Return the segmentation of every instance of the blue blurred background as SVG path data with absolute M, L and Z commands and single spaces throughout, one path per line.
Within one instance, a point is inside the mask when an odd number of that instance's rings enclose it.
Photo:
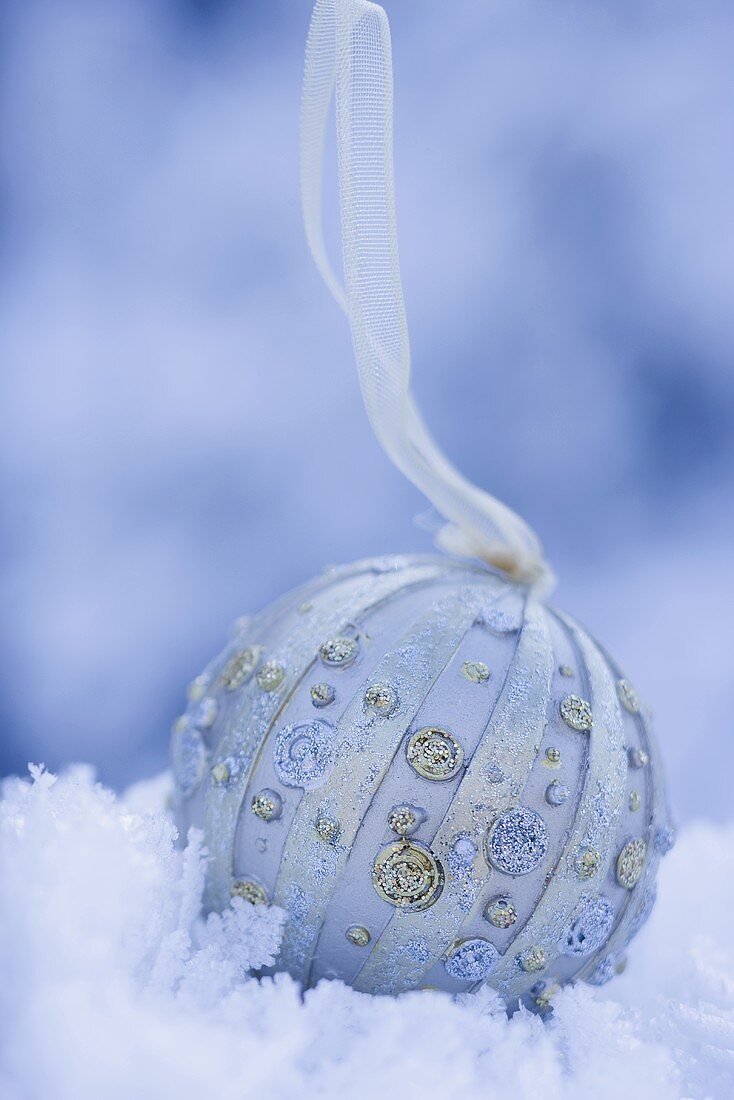
M 302 53 L 310 10 L 309 0 L 6 0 L 0 11 L 2 95 L 0 319 L 3 353 L 0 459 L 5 519 L 0 560 L 2 603 L 2 772 L 23 770 L 27 760 L 92 760 L 104 780 L 119 786 L 165 765 L 169 725 L 182 706 L 182 687 L 223 643 L 230 622 L 333 563 L 378 553 L 429 549 L 430 537 L 412 522 L 426 505 L 380 453 L 362 410 L 346 324 L 319 281 L 303 240 L 298 197 L 297 142 Z M 733 747 L 734 319 L 734 8 L 729 0 L 455 0 L 387 0 L 395 48 L 398 215 L 418 400 L 432 429 L 461 469 L 520 511 L 539 531 L 561 582 L 555 599 L 606 642 L 655 709 L 678 817 L 730 817 Z

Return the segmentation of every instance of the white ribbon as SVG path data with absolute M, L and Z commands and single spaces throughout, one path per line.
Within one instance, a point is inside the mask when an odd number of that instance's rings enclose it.
M 398 254 L 393 175 L 393 88 L 390 30 L 385 10 L 366 0 L 316 0 L 308 36 L 302 107 L 301 144 L 301 192 L 307 240 L 320 273 L 349 320 L 364 403 L 375 434 L 391 460 L 448 521 L 437 536 L 438 545 L 452 553 L 484 559 L 520 581 L 550 588 L 552 574 L 544 561 L 538 537 L 518 515 L 500 501 L 467 481 L 441 451 L 425 427 L 410 390 L 410 349 Z M 336 97 L 337 148 L 344 272 L 344 286 L 338 279 L 327 256 L 323 232 L 322 199 L 324 148 L 330 103 Z

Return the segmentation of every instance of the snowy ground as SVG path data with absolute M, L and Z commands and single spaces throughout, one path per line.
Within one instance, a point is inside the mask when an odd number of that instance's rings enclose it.
M 627 972 L 602 990 L 579 986 L 560 995 L 549 1024 L 523 1013 L 508 1021 L 494 995 L 487 993 L 457 1001 L 429 991 L 392 1000 L 357 994 L 337 983 L 323 983 L 304 997 L 287 976 L 260 982 L 247 976 L 248 968 L 269 962 L 277 950 L 280 915 L 236 900 L 225 916 L 197 919 L 204 857 L 194 839 L 184 855 L 174 848 L 174 830 L 161 808 L 166 796 L 166 778 L 133 787 L 122 800 L 95 783 L 91 770 L 78 768 L 56 778 L 36 768 L 32 781 L 7 780 L 0 815 L 0 1090 L 1 1100 L 126 1100 L 324 1097 L 478 1097 L 526 1100 L 728 1098 L 734 1095 L 734 956 L 731 940 L 731 905 L 734 894 L 734 829 L 689 824 L 663 868 L 657 909 L 633 948 Z
M 70 760 L 91 760 L 115 789 L 166 766 L 168 731 L 181 706 L 183 687 L 221 647 L 234 617 L 257 611 L 331 562 L 431 549 L 430 536 L 412 525 L 426 503 L 383 456 L 362 408 L 347 325 L 320 281 L 305 243 L 298 198 L 298 107 L 310 0 L 8 0 L 0 6 L 3 60 L 0 73 L 0 258 L 0 490 L 4 519 L 0 553 L 0 774 L 19 771 L 30 758 L 60 769 Z M 461 471 L 514 507 L 538 532 L 561 581 L 556 604 L 585 624 L 622 665 L 654 712 L 676 817 L 727 820 L 731 813 L 734 580 L 734 258 L 730 228 L 734 223 L 734 4 L 729 0 L 460 0 L 452 4 L 389 1 L 395 51 L 398 213 L 416 392 L 425 420 Z

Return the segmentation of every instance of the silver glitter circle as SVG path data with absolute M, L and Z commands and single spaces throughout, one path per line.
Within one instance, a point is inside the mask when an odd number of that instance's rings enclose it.
M 599 950 L 609 937 L 615 919 L 615 907 L 606 897 L 585 898 L 578 907 L 560 942 L 560 952 L 565 955 L 579 957 L 590 955 Z
M 485 840 L 485 852 L 488 862 L 498 870 L 511 875 L 523 875 L 532 872 L 541 862 L 545 856 L 548 845 L 548 831 L 542 817 L 536 811 L 524 806 L 518 806 L 500 814 L 489 830 Z
M 499 952 L 493 945 L 483 938 L 473 938 L 462 941 L 454 947 L 443 965 L 450 976 L 458 980 L 475 982 L 480 981 L 487 977 L 499 958 Z
M 332 767 L 334 755 L 333 744 L 334 730 L 332 726 L 322 721 L 314 720 L 286 725 L 276 736 L 273 751 L 273 762 L 276 773 L 285 785 L 307 789 L 314 789 L 321 785 Z

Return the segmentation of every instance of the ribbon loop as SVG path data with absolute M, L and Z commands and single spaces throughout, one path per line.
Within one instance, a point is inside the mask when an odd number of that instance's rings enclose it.
M 367 0 L 316 0 L 308 36 L 301 120 L 301 193 L 306 234 L 315 262 L 327 286 L 348 317 L 365 408 L 377 438 L 394 464 L 427 498 L 448 522 L 436 538 L 439 545 L 450 552 L 483 559 L 519 581 L 549 588 L 552 578 L 535 533 L 516 513 L 494 497 L 470 483 L 448 460 L 425 427 L 410 390 L 411 356 L 398 253 L 393 172 L 393 86 L 390 30 L 385 10 Z M 325 140 L 331 101 L 335 103 L 344 284 L 336 275 L 328 257 L 323 233 L 322 190 Z

